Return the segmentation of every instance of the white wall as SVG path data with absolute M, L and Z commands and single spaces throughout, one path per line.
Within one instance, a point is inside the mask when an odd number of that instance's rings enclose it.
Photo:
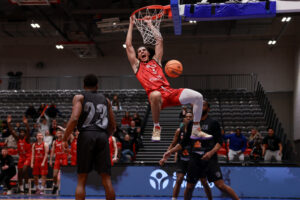
M 297 61 L 295 67 L 295 81 L 294 98 L 294 115 L 293 119 L 294 123 L 293 132 L 294 130 L 294 140 L 300 140 L 300 102 L 300 46 L 297 52 Z
M 164 59 L 178 59 L 183 63 L 184 69 L 184 74 L 222 74 L 257 73 L 259 79 L 267 91 L 292 91 L 294 86 L 294 60 L 295 52 L 293 46 L 282 43 L 271 51 L 264 41 L 234 40 L 212 41 L 203 41 L 192 39 L 179 39 L 177 40 L 165 38 L 165 50 Z M 55 49 L 53 43 L 43 44 L 44 45 L 34 44 L 28 44 L 24 45 L 21 41 L 14 45 L 8 44 L 0 45 L 0 74 L 4 75 L 9 71 L 23 71 L 25 76 L 60 76 L 64 75 L 79 76 L 92 72 L 101 75 L 127 75 L 132 74 L 124 49 L 122 47 L 123 39 L 118 41 L 108 42 L 100 45 L 106 56 L 95 59 L 82 59 L 78 58 L 71 53 L 65 50 L 59 51 Z M 35 64 L 40 61 L 45 62 L 45 69 L 36 69 Z

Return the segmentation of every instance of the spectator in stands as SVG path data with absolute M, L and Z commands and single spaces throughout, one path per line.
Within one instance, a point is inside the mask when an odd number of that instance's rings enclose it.
M 43 113 L 44 113 L 46 109 L 46 105 L 45 104 L 41 104 L 37 112 L 38 115 L 36 116 L 41 116 L 42 114 Z
M 48 114 L 43 113 L 42 114 L 37 120 L 37 122 L 39 126 L 38 131 L 42 133 L 43 135 L 44 137 L 47 130 L 48 131 L 49 131 L 50 125 L 50 118 L 46 115 Z
M 248 142 L 249 148 L 251 148 L 251 149 L 255 147 L 256 145 L 256 143 L 260 143 L 261 146 L 262 135 L 261 137 L 261 135 L 254 127 L 252 130 L 251 128 L 251 132 Z
M 44 138 L 44 141 L 48 146 L 50 150 L 52 145 L 53 139 L 53 135 L 50 134 L 49 130 L 46 130 Z
M 125 139 L 121 139 L 122 147 L 121 163 L 122 162 L 130 162 L 134 156 L 133 149 L 133 140 L 131 140 L 129 134 L 126 134 L 124 138 Z
M 47 160 L 49 149 L 48 145 L 44 142 L 43 138 L 44 138 L 43 134 L 39 132 L 36 137 L 37 138 L 37 142 L 32 145 L 31 163 L 31 167 L 33 170 L 32 175 L 33 173 L 34 179 L 34 183 L 36 187 L 36 194 L 43 194 L 46 183 L 46 177 L 48 173 L 48 162 Z M 39 186 L 39 178 L 40 174 L 42 177 L 42 184 L 40 188 Z
M 57 115 L 61 117 L 62 117 L 62 116 L 61 112 L 57 109 L 56 105 L 52 102 L 50 106 L 47 108 L 46 113 L 49 117 L 53 119 L 57 117 Z
M 121 105 L 120 103 L 117 95 L 115 95 L 114 94 L 113 99 L 111 103 L 113 112 L 114 111 L 122 110 Z
M 283 151 L 281 140 L 277 137 L 274 134 L 274 130 L 271 128 L 268 129 L 268 134 L 263 140 L 263 151 L 262 155 L 264 156 L 264 160 L 267 161 L 271 161 L 272 157 L 274 157 L 277 161 L 281 161 L 282 159 L 282 149 Z
M 236 132 L 232 134 L 223 135 L 223 137 L 225 140 L 229 139 L 229 148 L 228 157 L 231 162 L 234 158 L 236 156 L 238 157 L 240 161 L 243 161 L 244 159 L 244 153 L 247 147 L 247 139 L 241 134 L 241 130 L 240 129 L 236 129 Z
M 53 119 L 52 122 L 50 129 L 50 134 L 54 136 L 56 135 L 56 131 L 58 127 L 57 128 L 57 123 L 56 119 Z
M 26 118 L 32 118 L 34 120 L 37 118 L 38 114 L 36 110 L 33 105 L 30 105 L 27 109 L 25 113 Z
M 138 113 L 136 112 L 135 114 L 134 112 L 133 119 L 135 122 L 135 126 L 137 127 L 141 127 L 142 123 L 142 121 Z
M 10 133 L 8 128 L 7 121 L 4 120 L 4 122 L 3 120 L 1 125 L 2 129 L 1 134 L 2 138 L 6 138 L 6 137 L 10 136 Z
M 12 134 L 5 139 L 5 143 L 6 147 L 16 149 L 17 147 L 17 142 L 13 135 Z
M 122 119 L 121 124 L 122 128 L 125 128 L 129 127 L 132 120 L 132 119 L 128 111 L 126 111 L 124 117 Z
M 254 161 L 258 161 L 262 159 L 262 147 L 261 142 L 259 143 L 258 142 L 254 143 L 256 145 L 254 145 L 250 154 L 250 159 Z
M 36 137 L 36 135 L 38 131 L 38 125 L 35 123 L 34 122 L 32 129 L 30 131 L 30 137 Z
M 130 126 L 127 130 L 127 135 L 128 133 L 131 139 L 134 142 L 136 149 L 137 152 L 139 148 L 142 147 L 141 129 L 136 127 L 135 122 L 133 119 L 130 124 Z
M 14 160 L 12 156 L 8 155 L 8 150 L 5 146 L 3 149 L 2 147 L 0 158 L 0 166 L 1 170 L 0 177 L 0 184 L 2 184 L 4 183 L 7 189 L 7 194 L 12 194 L 10 182 L 11 178 L 15 176 L 16 174 L 16 168 L 14 162 Z
M 184 119 L 187 112 L 187 106 L 183 106 L 181 111 L 179 115 L 180 121 L 184 121 L 182 120 Z

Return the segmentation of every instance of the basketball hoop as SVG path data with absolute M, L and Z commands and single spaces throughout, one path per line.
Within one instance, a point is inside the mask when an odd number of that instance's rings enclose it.
M 161 38 L 160 29 L 160 23 L 166 13 L 170 18 L 171 14 L 170 5 L 165 6 L 157 5 L 150 5 L 152 6 L 147 6 L 139 9 L 135 11 L 131 14 L 131 17 L 134 17 L 135 24 L 142 36 L 144 44 L 156 45 L 157 43 L 157 38 Z

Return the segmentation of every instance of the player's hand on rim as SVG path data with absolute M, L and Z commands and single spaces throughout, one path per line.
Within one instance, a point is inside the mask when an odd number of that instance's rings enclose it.
M 135 23 L 135 16 L 133 15 L 134 16 L 130 16 L 129 20 L 130 24 L 134 25 Z

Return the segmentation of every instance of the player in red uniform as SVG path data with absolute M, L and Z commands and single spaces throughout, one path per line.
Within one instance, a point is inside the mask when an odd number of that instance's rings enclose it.
M 110 136 L 109 139 L 109 143 L 110 153 L 111 163 L 113 167 L 113 164 L 117 162 L 118 158 L 117 156 L 118 154 L 118 150 L 117 146 L 116 139 L 114 136 Z
M 73 166 L 77 165 L 77 141 L 79 133 L 79 132 L 76 128 L 74 135 L 72 135 L 74 134 L 70 135 L 71 149 L 70 153 L 71 155 L 71 165 Z
M 53 171 L 53 189 L 52 194 L 56 194 L 58 187 L 58 174 L 61 166 L 65 166 L 68 165 L 68 160 L 67 153 L 64 151 L 62 143 L 63 133 L 61 130 L 56 130 L 56 134 L 57 138 L 53 143 L 50 158 L 50 167 L 53 164 L 52 159 L 55 153 L 55 159 Z
M 152 24 L 151 20 L 147 21 L 148 26 L 151 30 L 156 40 L 155 50 L 155 54 L 151 57 L 150 53 L 146 47 L 142 46 L 137 49 L 137 55 L 132 45 L 132 34 L 134 22 L 133 16 L 131 17 L 126 40 L 126 50 L 129 61 L 137 78 L 147 93 L 150 103 L 154 125 L 152 137 L 152 141 L 160 141 L 160 137 L 161 129 L 159 123 L 160 110 L 168 106 L 173 106 L 185 104 L 193 104 L 193 109 L 194 123 L 191 137 L 192 139 L 207 138 L 212 138 L 212 136 L 201 131 L 200 125 L 203 103 L 203 97 L 200 93 L 190 89 L 174 89 L 170 87 L 170 85 L 165 76 L 161 64 L 163 53 L 163 40 L 159 31 Z
M 37 142 L 32 145 L 32 151 L 31 164 L 31 168 L 33 168 L 34 183 L 37 189 L 36 190 L 36 194 L 40 194 L 44 192 L 43 191 L 45 187 L 46 181 L 46 177 L 48 173 L 48 168 L 47 157 L 49 149 L 48 145 L 43 141 L 43 134 L 40 132 L 38 132 L 36 138 L 37 138 Z M 42 184 L 40 188 L 38 185 L 39 181 L 39 175 L 41 175 L 42 179 Z
M 29 135 L 30 131 L 27 118 L 23 116 L 23 122 L 26 127 L 26 130 L 21 129 L 18 136 L 16 132 L 11 125 L 12 117 L 9 115 L 7 118 L 8 127 L 10 132 L 13 136 L 17 142 L 18 154 L 19 154 L 18 169 L 18 192 L 28 192 L 28 170 L 30 165 L 31 155 L 31 150 L 30 137 Z M 25 186 L 23 186 L 23 179 L 25 183 Z

